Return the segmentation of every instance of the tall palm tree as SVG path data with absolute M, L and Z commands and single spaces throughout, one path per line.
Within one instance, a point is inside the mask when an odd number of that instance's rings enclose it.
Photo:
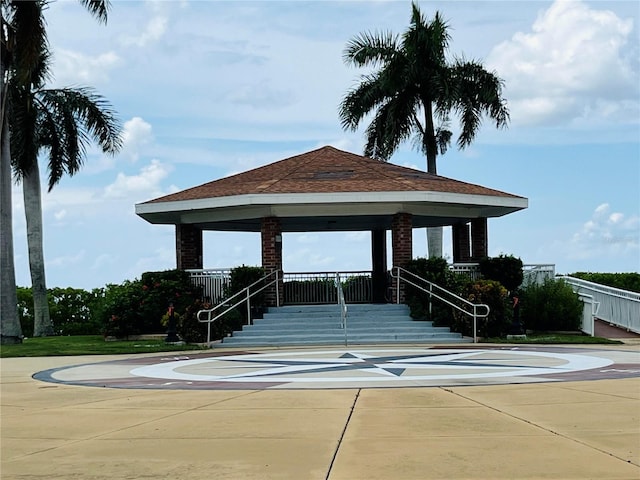
M 73 175 L 79 170 L 85 157 L 86 145 L 89 139 L 95 140 L 105 153 L 116 153 L 120 147 L 120 126 L 109 106 L 103 99 L 88 88 L 71 88 L 48 90 L 43 88 L 48 75 L 49 50 L 44 26 L 43 9 L 48 2 L 44 0 L 29 2 L 6 0 L 7 5 L 11 8 L 16 41 L 12 61 L 12 72 L 8 84 L 9 120 L 12 164 L 18 176 L 22 180 L 34 304 L 34 336 L 53 334 L 47 299 L 43 249 L 41 193 L 38 157 L 39 153 L 47 153 L 49 160 L 49 191 L 66 174 Z M 82 4 L 100 21 L 106 22 L 109 2 L 105 0 L 80 0 Z M 29 44 L 35 44 L 38 48 L 24 49 Z
M 368 114 L 374 114 L 365 132 L 366 140 L 365 155 L 387 161 L 402 142 L 412 137 L 416 147 L 427 156 L 427 172 L 437 174 L 436 159 L 439 154 L 444 154 L 449 146 L 453 135 L 450 129 L 451 114 L 459 116 L 460 132 L 457 141 L 458 148 L 464 148 L 472 142 L 480 126 L 484 114 L 494 120 L 497 128 L 506 128 L 509 118 L 506 102 L 502 97 L 503 82 L 495 73 L 486 71 L 480 62 L 457 58 L 450 62 L 446 59 L 450 38 L 447 24 L 437 11 L 434 19 L 429 21 L 421 13 L 417 5 L 413 2 L 410 26 L 401 37 L 390 33 L 361 33 L 349 41 L 344 52 L 345 63 L 360 67 L 379 67 L 374 72 L 362 76 L 358 85 L 347 93 L 341 103 L 339 111 L 343 128 L 355 131 Z M 442 257 L 442 226 L 428 229 L 429 257 Z
M 0 155 L 0 272 L 0 344 L 18 343 L 22 342 L 22 331 L 18 316 L 13 249 L 11 179 L 10 115 L 9 88 L 10 79 L 17 83 L 28 84 L 31 78 L 31 65 L 36 65 L 46 44 L 43 23 L 41 19 L 41 5 L 35 2 L 19 2 L 11 0 L 2 0 L 0 4 L 0 34 L 1 38 L 0 79 L 1 90 L 0 135 L 1 150 Z

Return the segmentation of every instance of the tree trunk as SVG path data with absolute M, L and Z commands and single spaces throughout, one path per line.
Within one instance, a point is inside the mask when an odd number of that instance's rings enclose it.
M 436 163 L 437 153 L 437 145 L 435 135 L 435 129 L 433 121 L 433 112 L 430 100 L 423 100 L 425 108 L 425 129 L 423 143 L 427 158 L 427 173 L 437 174 L 437 167 Z M 436 227 L 427 227 L 427 249 L 429 258 L 439 258 L 443 256 L 443 227 L 440 226 Z
M 12 222 L 11 163 L 8 122 L 2 120 L 0 164 L 0 299 L 0 344 L 14 344 L 22 342 L 22 331 L 17 308 L 17 291 L 15 277 Z
M 42 208 L 39 169 L 36 161 L 31 169 L 23 176 L 22 181 L 24 204 L 26 221 L 30 271 L 32 283 L 32 289 L 34 304 L 34 337 L 49 336 L 54 334 L 49 312 L 45 274 L 43 247 Z

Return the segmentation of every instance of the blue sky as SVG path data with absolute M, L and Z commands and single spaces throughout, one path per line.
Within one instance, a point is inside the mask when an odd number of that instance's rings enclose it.
M 43 196 L 47 281 L 49 286 L 92 288 L 139 277 L 145 271 L 175 268 L 174 227 L 150 225 L 135 215 L 134 204 L 327 145 L 361 154 L 364 128 L 356 132 L 343 132 L 336 112 L 340 100 L 362 72 L 342 63 L 345 42 L 362 31 L 404 32 L 410 21 L 410 1 L 226 1 L 113 1 L 108 26 L 100 25 L 74 0 L 53 1 L 46 14 L 53 57 L 53 86 L 92 85 L 114 105 L 125 127 L 125 148 L 112 159 L 90 150 L 84 169 Z M 480 60 L 503 79 L 511 116 L 510 128 L 498 131 L 487 121 L 473 145 L 462 152 L 453 148 L 438 159 L 438 172 L 442 175 L 528 197 L 529 209 L 489 221 L 489 254 L 514 254 L 527 263 L 554 263 L 559 274 L 580 271 L 640 271 L 640 10 L 637 1 L 560 1 L 474 1 L 420 2 L 423 13 L 431 18 L 438 9 L 451 26 L 451 54 Z M 286 271 L 326 271 L 370 269 L 370 241 L 368 232 L 323 234 L 284 234 L 284 267 Z M 204 233 L 204 267 L 213 268 L 260 264 L 259 234 Z M 21 189 L 14 187 L 14 229 L 17 284 L 30 286 Z M 408 142 L 390 161 L 425 170 L 426 161 Z M 425 230 L 414 231 L 414 256 L 426 256 Z M 444 252 L 451 258 L 450 232 L 445 231 Z

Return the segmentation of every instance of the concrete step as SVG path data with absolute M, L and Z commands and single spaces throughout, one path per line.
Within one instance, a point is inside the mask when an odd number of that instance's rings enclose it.
M 343 330 L 339 324 L 332 327 L 315 327 L 288 329 L 257 328 L 253 327 L 246 328 L 241 331 L 234 332 L 234 336 L 244 336 L 277 335 L 298 334 L 302 335 L 311 334 L 327 334 L 338 333 L 343 334 Z M 430 327 L 412 326 L 392 327 L 394 326 L 372 328 L 362 327 L 352 327 L 348 326 L 347 331 L 348 335 L 354 335 L 364 333 L 383 335 L 398 333 L 414 334 L 429 333 L 448 333 L 451 331 L 446 327 Z
M 256 319 L 252 325 L 245 326 L 242 331 L 234 332 L 232 336 L 224 339 L 221 346 L 268 346 L 291 345 L 341 345 L 345 343 L 345 331 L 341 325 L 340 307 L 334 303 L 329 305 L 290 305 L 274 308 L 269 308 L 262 319 Z M 406 305 L 390 304 L 348 304 L 347 309 L 347 343 L 352 344 L 419 343 L 465 343 L 469 341 L 457 333 L 453 333 L 446 327 L 434 327 L 432 322 L 416 321 L 409 316 L 409 309 Z
M 223 346 L 268 346 L 291 345 L 338 345 L 346 343 L 344 334 L 321 334 L 319 335 L 283 335 L 252 337 L 238 336 L 228 337 L 224 339 Z M 352 344 L 418 343 L 468 343 L 473 340 L 465 338 L 458 334 L 448 333 L 434 334 L 395 334 L 383 336 L 366 334 L 352 335 L 347 335 L 347 343 Z

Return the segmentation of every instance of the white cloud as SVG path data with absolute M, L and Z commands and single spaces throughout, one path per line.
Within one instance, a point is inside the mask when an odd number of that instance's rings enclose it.
M 74 255 L 68 255 L 60 256 L 46 262 L 46 267 L 69 267 L 77 264 L 82 262 L 86 254 L 85 250 L 81 250 Z
M 115 52 L 111 51 L 94 56 L 87 55 L 79 52 L 63 49 L 58 49 L 54 51 L 55 59 L 55 85 L 81 84 L 92 85 L 109 80 L 109 75 L 110 71 L 122 63 L 120 58 Z
M 581 1 L 556 0 L 547 10 L 540 13 L 529 32 L 517 32 L 511 39 L 496 46 L 491 53 L 487 62 L 506 82 L 506 95 L 509 100 L 513 123 L 522 125 L 555 124 L 561 123 L 578 126 L 602 122 L 637 122 L 639 109 L 638 63 L 629 43 L 632 38 L 633 20 L 620 18 L 610 11 L 592 9 Z
M 105 198 L 127 198 L 134 196 L 140 199 L 159 196 L 164 193 L 160 185 L 161 181 L 167 177 L 172 168 L 168 165 L 162 163 L 158 160 L 154 159 L 151 163 L 141 168 L 139 174 L 129 176 L 119 172 L 115 181 L 104 189 L 104 194 Z
M 131 46 L 144 47 L 159 40 L 165 33 L 167 29 L 167 25 L 168 21 L 166 17 L 159 15 L 151 18 L 147 23 L 143 31 L 138 36 L 128 35 L 122 37 L 122 44 L 125 46 Z
M 617 256 L 640 250 L 640 217 L 634 214 L 630 215 L 619 212 L 612 212 L 609 203 L 603 203 L 596 208 L 591 216 L 573 236 L 567 246 L 567 254 L 570 259 L 581 259 L 612 256 Z
M 133 161 L 137 161 L 140 155 L 140 151 L 143 146 L 147 145 L 153 141 L 152 126 L 141 117 L 136 116 L 125 122 L 122 135 L 123 143 L 122 154 L 128 156 Z

